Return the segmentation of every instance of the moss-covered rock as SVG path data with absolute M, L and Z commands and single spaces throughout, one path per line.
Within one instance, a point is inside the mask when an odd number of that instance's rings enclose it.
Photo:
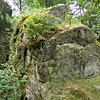
M 28 76 L 28 80 L 27 84 L 25 88 L 24 95 L 25 100 L 45 100 L 44 90 L 45 85 L 43 84 L 46 83 L 48 79 L 50 80 L 53 78 L 60 77 L 64 78 L 65 77 L 71 78 L 82 77 L 88 77 L 92 76 L 99 75 L 100 71 L 100 66 L 99 68 L 100 62 L 99 63 L 100 57 L 99 58 L 100 53 L 100 47 L 98 42 L 95 42 L 98 36 L 94 33 L 87 27 L 83 25 L 74 25 L 74 26 L 61 29 L 58 27 L 61 26 L 62 28 L 63 23 L 58 23 L 61 22 L 61 18 L 64 18 L 66 9 L 65 5 L 59 5 L 53 7 L 47 8 L 47 9 L 37 13 L 33 14 L 28 14 L 22 17 L 16 26 L 10 42 L 11 48 L 12 51 L 16 53 L 17 59 L 16 61 L 12 63 L 15 67 L 18 73 L 22 75 L 22 76 L 27 74 Z M 72 90 L 71 93 L 75 96 L 80 98 L 82 97 L 77 96 L 77 93 L 80 93 L 80 95 L 85 96 L 87 95 L 82 91 L 81 90 L 77 91 Z M 87 99 L 85 100 L 89 100 L 91 99 Z M 60 20 L 56 20 L 59 19 L 60 17 Z
M 42 10 L 42 12 L 48 12 L 46 13 L 51 14 L 57 18 L 60 18 L 58 19 L 60 22 L 60 19 L 64 19 L 65 18 L 67 6 L 63 4 L 58 4 L 58 5 L 51 7 L 50 7 L 46 9 Z

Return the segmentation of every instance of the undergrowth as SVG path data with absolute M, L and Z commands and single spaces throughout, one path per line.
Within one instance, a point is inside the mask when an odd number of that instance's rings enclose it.
M 85 79 L 86 78 L 75 79 L 59 78 L 53 78 L 46 83 L 46 87 L 47 85 L 45 93 L 46 97 L 46 100 L 100 100 L 100 90 L 97 90 L 93 87 L 98 86 L 100 86 L 100 76 L 96 76 L 96 77 Z
M 17 74 L 16 70 L 14 68 L 10 63 L 7 63 L 1 66 L 4 66 L 4 69 L 2 70 L 0 70 L 0 100 L 19 100 L 22 95 L 22 93 L 20 89 L 19 89 L 22 83 L 25 83 L 27 78 L 24 74 L 24 76 L 22 76 L 19 74 Z M 20 77 L 20 81 L 19 79 Z

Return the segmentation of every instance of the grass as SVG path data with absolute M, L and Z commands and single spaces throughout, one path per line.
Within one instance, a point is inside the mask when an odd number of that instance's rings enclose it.
M 60 78 L 52 79 L 52 80 L 47 82 L 46 85 L 47 86 L 46 89 L 45 93 L 46 97 L 46 99 L 44 100 L 100 100 L 100 90 L 97 90 L 93 87 L 96 86 L 100 86 L 100 76 L 96 76 L 96 77 L 85 79 L 79 78 L 81 79 L 71 79 L 73 80 L 67 79 L 58 79 Z

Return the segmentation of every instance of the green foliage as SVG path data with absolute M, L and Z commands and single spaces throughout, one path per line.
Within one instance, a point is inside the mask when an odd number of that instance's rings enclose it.
M 8 53 L 9 53 L 9 43 L 8 45 L 9 41 L 9 36 L 7 35 L 3 36 L 5 35 L 1 35 L 0 38 L 0 66 L 1 66 L 1 64 L 6 62 Z M 1 67 L 0 67 L 0 68 L 1 68 Z
M 36 8 L 45 7 L 45 0 L 24 0 L 24 4 L 26 4 L 27 5 L 29 9 L 33 9 L 33 7 Z
M 3 1 L 5 0 L 0 0 L 0 24 L 1 22 L 0 27 L 0 33 L 4 32 L 6 28 L 7 28 L 11 25 L 9 24 L 11 23 L 7 22 L 7 16 L 11 16 L 12 15 L 12 11 L 10 7 L 7 2 Z
M 9 61 L 13 63 L 14 61 L 14 63 L 19 62 L 19 60 L 16 54 L 14 53 L 16 52 L 11 51 L 10 50 Z
M 4 69 L 2 70 L 0 70 L 0 100 L 7 100 L 5 99 L 10 100 L 15 100 L 15 99 L 19 100 L 19 98 L 20 98 L 22 94 L 20 88 L 21 83 L 25 83 L 27 78 L 27 77 L 25 74 L 24 76 L 18 75 L 16 71 L 13 67 L 13 66 L 8 63 L 7 63 L 3 65 L 4 67 Z M 21 77 L 22 77 L 21 79 L 20 77 Z M 20 79 L 19 81 L 19 77 Z
M 28 13 L 35 13 L 43 10 L 43 8 L 41 7 L 37 8 L 31 8 L 26 11 L 28 12 L 24 12 L 23 15 L 27 14 Z
M 27 33 L 26 34 L 28 37 L 29 38 L 33 36 L 34 34 L 34 36 L 38 36 L 39 34 L 44 35 L 47 33 L 53 34 L 52 33 L 55 31 L 50 30 L 56 28 L 56 22 L 54 21 L 55 19 L 55 17 L 51 15 L 49 15 L 46 13 L 36 13 L 35 15 L 31 16 L 28 17 L 25 21 L 25 23 L 23 29 L 23 33 Z
M 10 16 L 9 20 L 11 24 L 11 28 L 14 30 L 15 26 L 17 21 L 19 20 L 20 16 L 14 16 L 11 18 Z M 11 33 L 12 35 L 12 32 Z
M 88 26 L 95 32 L 98 34 L 100 33 L 100 1 L 98 0 L 90 0 L 92 1 L 86 0 L 78 0 L 77 3 L 77 4 L 80 8 L 80 12 L 83 11 L 83 15 L 81 12 L 80 18 L 83 24 L 84 24 Z
M 67 5 L 71 4 L 74 0 L 24 0 L 24 3 L 23 0 L 22 1 L 24 5 L 27 5 L 28 9 L 39 8 L 43 8 L 47 7 L 45 8 L 59 4 L 67 4 Z
M 77 18 L 76 18 L 69 14 L 66 14 L 64 22 L 71 24 L 69 25 L 74 24 L 81 24 L 80 20 Z
M 57 22 L 55 17 L 51 15 L 50 15 L 46 12 L 42 12 L 44 13 L 36 13 L 33 15 L 34 14 L 30 14 L 22 15 L 22 17 L 16 26 L 16 27 L 13 34 L 12 35 L 11 41 L 10 42 L 11 48 L 15 49 L 13 48 L 20 45 L 19 44 L 21 43 L 21 41 L 23 34 L 26 34 L 26 38 L 28 40 L 24 42 L 27 44 L 28 47 L 28 44 L 32 43 L 33 44 L 38 42 L 42 40 L 46 40 L 45 39 L 44 37 L 49 38 L 45 36 L 49 35 L 47 34 L 51 35 L 55 34 L 57 30 L 57 28 L 58 22 Z M 30 42 L 33 41 L 35 42 Z
M 8 57 L 10 52 L 9 43 L 10 37 L 12 33 L 14 27 L 16 23 L 16 21 L 18 18 L 19 17 L 15 17 L 11 18 L 11 17 L 7 15 L 6 18 L 6 22 L 12 24 L 8 27 L 3 27 L 6 29 L 2 30 L 1 28 L 2 32 L 0 35 L 0 51 L 1 49 L 0 54 L 0 64 L 5 63 L 6 63 L 7 60 L 8 62 Z M 1 65 L 0 68 L 1 70 Z
M 35 13 L 34 16 L 31 12 L 31 14 L 22 15 L 22 17 L 20 21 L 18 23 L 13 34 L 11 41 L 11 50 L 15 47 L 19 47 L 19 49 L 22 49 L 23 47 L 22 45 L 20 46 L 21 41 L 24 33 L 25 35 L 26 33 L 27 41 L 24 42 L 29 46 L 30 44 L 32 48 L 33 49 L 37 44 L 35 43 L 40 43 L 41 40 L 45 41 L 48 34 L 48 36 L 56 34 L 58 24 L 55 17 L 51 15 L 48 15 L 47 12 L 43 12 L 45 13 Z M 28 69 L 28 67 L 26 68 L 23 67 L 23 58 L 21 62 L 18 58 L 18 56 L 22 54 L 18 54 L 17 57 L 14 52 L 11 51 L 11 54 L 9 58 L 10 60 L 8 61 L 12 62 L 12 65 L 11 65 L 7 63 L 4 65 L 3 70 L 0 70 L 0 99 L 3 100 L 18 100 L 21 96 L 24 90 L 23 91 L 22 87 L 25 88 L 24 86 L 20 86 L 27 82 L 27 76 L 24 74 L 29 74 Z M 84 16 L 81 16 L 80 19 L 88 22 L 91 18 L 92 23 L 83 23 L 85 24 L 92 28 L 95 32 L 99 33 L 99 28 L 100 25 L 98 21 L 100 17 L 99 11 L 97 13 L 96 11 L 96 7 L 94 6 L 92 7 L 91 5 L 93 5 L 93 1 L 92 3 L 87 0 L 85 0 L 85 7 L 87 10 L 85 13 L 84 11 Z M 63 90 L 65 92 L 67 90 L 64 86 L 64 84 L 65 80 L 55 79 L 53 79 L 49 78 L 49 82 L 51 85 L 48 85 L 51 90 L 50 90 L 53 94 L 54 95 L 59 95 L 63 94 Z M 36 8 L 47 7 L 51 5 L 54 5 L 60 3 L 66 3 L 66 1 L 64 0 L 57 0 L 59 1 L 52 0 L 48 2 L 47 2 L 43 0 L 25 0 L 30 10 L 33 6 Z M 64 21 L 71 24 L 72 23 L 78 24 L 80 23 L 78 19 L 69 14 L 68 13 Z M 76 94 L 74 90 L 73 90 L 71 95 L 72 95 L 79 98 L 84 98 L 82 97 L 86 94 L 81 91 L 77 91 Z M 13 27 L 16 22 L 17 18 L 17 16 L 15 19 L 11 20 L 7 14 L 6 16 L 7 22 L 8 24 L 10 20 L 12 24 Z M 77 2 L 77 6 L 78 5 L 83 8 L 83 4 L 82 4 L 84 1 L 80 0 L 80 2 Z M 1 49 L 3 52 L 2 54 L 6 54 L 6 49 L 8 46 L 4 48 L 2 46 Z M 5 38 L 0 38 L 2 42 L 1 42 L 0 46 L 6 44 L 5 42 L 4 43 Z M 62 99 L 56 96 L 54 97 L 49 100 L 60 100 Z M 10 33 L 10 29 L 11 28 L 7 27 L 5 29 L 7 33 Z M 45 55 L 46 51 L 46 43 L 44 43 L 44 55 L 47 56 Z M 68 0 L 67 3 L 68 4 L 72 3 L 70 1 L 70 0 Z M 98 4 L 94 4 L 97 5 L 97 9 L 99 9 L 99 5 Z M 88 14 L 88 10 L 88 9 L 92 9 L 93 8 L 93 10 L 90 10 Z M 60 84 L 60 87 L 56 89 L 56 85 L 58 87 Z M 3 16 L 0 17 L 2 19 L 1 21 L 3 20 Z M 35 12 L 33 8 L 32 12 Z M 23 76 L 19 75 L 22 74 L 23 74 Z M 24 0 L 23 3 L 25 4 Z M 74 100 L 74 97 L 72 97 L 73 99 Z M 14 67 L 12 66 L 13 64 L 14 66 Z M 53 83 L 55 85 L 52 85 Z M 1 43 L 3 42 L 4 44 Z M 67 94 L 69 95 L 68 92 Z M 98 0 L 94 0 L 96 1 Z M 36 10 L 38 9 L 34 9 Z M 22 55 L 24 55 L 23 53 Z M 16 71 L 15 69 L 16 67 Z M 62 86 L 63 88 L 62 90 Z M 66 96 L 65 94 L 64 96 Z M 88 7 L 89 6 L 91 7 Z M 8 39 L 9 41 L 9 38 Z M 40 44 L 39 45 L 40 47 Z M 1 58 L 1 55 L 0 56 Z M 26 58 L 26 55 L 25 56 Z
M 71 20 L 72 23 L 77 24 L 81 24 L 80 20 L 77 18 L 73 17 Z
M 65 77 L 61 78 L 53 78 L 49 81 L 46 84 L 47 88 L 46 89 L 46 93 L 45 91 L 46 99 L 44 100 L 57 100 L 55 99 L 62 100 L 99 100 L 100 98 L 99 99 L 100 94 L 100 90 L 93 87 L 98 86 L 100 85 L 100 76 L 95 76 L 97 77 L 87 78 L 71 79 L 67 79 L 66 77 L 64 78 Z
M 18 80 L 18 76 L 16 72 L 12 66 L 6 63 L 4 66 L 5 67 L 7 67 L 3 69 L 5 70 L 0 70 L 0 91 L 1 97 L 0 98 L 3 100 L 3 99 L 6 100 L 4 99 L 13 100 L 16 98 L 19 98 L 21 95 L 21 93 L 18 89 L 20 85 L 20 81 Z
M 11 31 L 11 25 L 10 20 L 9 20 L 12 14 L 12 12 L 11 8 L 5 0 L 0 0 L 0 70 L 1 68 L 1 64 L 6 62 L 8 59 L 7 57 L 9 53 L 9 35 Z

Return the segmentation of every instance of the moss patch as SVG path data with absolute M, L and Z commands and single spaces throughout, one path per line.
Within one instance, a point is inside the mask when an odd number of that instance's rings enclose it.
M 45 38 L 49 38 L 51 34 L 52 37 L 52 34 L 56 34 L 57 28 L 57 22 L 55 21 L 55 17 L 45 12 L 42 13 L 35 13 L 34 15 L 32 14 L 28 14 L 24 16 L 22 16 L 22 17 L 19 21 L 16 26 L 13 35 L 12 33 L 12 37 L 10 43 L 10 44 L 15 51 L 15 48 L 20 45 L 18 44 L 22 41 L 23 35 L 24 33 L 26 36 L 26 42 L 25 42 L 27 46 L 29 43 L 30 42 L 31 42 L 37 39 L 37 37 L 41 37 L 39 35 L 43 36 Z M 27 42 L 28 41 L 28 44 Z
M 96 41 L 95 40 L 95 44 L 98 46 L 100 46 L 100 42 Z

